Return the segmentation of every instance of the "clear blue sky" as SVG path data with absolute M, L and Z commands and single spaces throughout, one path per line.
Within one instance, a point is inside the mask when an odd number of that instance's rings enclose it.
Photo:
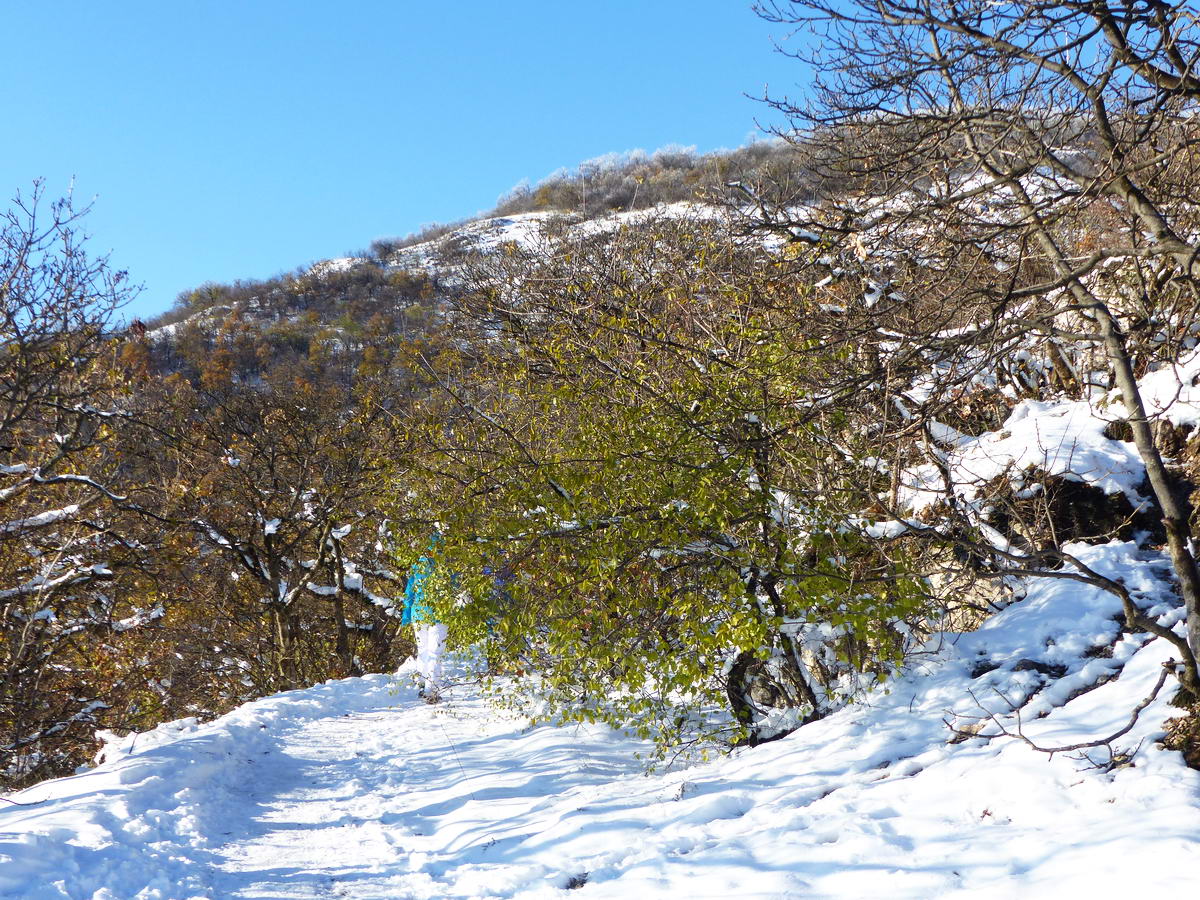
M 93 250 L 112 251 L 112 260 L 147 288 L 128 315 L 150 316 L 169 307 L 179 292 L 209 280 L 263 277 L 367 246 L 374 238 L 406 234 L 427 223 L 460 219 L 488 208 L 511 187 L 608 152 L 679 144 L 705 150 L 739 145 L 775 114 L 743 94 L 794 92 L 801 68 L 773 51 L 771 38 L 785 36 L 750 12 L 749 0 L 533 0 L 434 2 L 399 0 L 210 0 L 199 2 L 61 0 L 28 2 L 3 3 L 5 74 L 0 86 L 6 138 L 0 145 L 0 188 L 6 197 L 43 176 L 49 194 L 63 193 L 74 177 L 76 198 L 96 201 L 87 225 Z

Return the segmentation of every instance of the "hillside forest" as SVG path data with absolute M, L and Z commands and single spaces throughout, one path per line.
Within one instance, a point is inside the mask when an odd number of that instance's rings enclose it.
M 552 720 L 607 721 L 653 740 L 662 758 L 766 742 L 828 715 L 934 650 L 937 635 L 970 630 L 1020 597 L 1032 578 L 1090 583 L 1121 600 L 1121 630 L 1167 642 L 1180 719 L 1169 740 L 1200 766 L 1200 573 L 1196 560 L 1200 441 L 1193 423 L 1144 397 L 1146 378 L 1173 375 L 1200 341 L 1200 24 L 1188 2 L 796 0 L 760 4 L 759 15 L 821 36 L 796 61 L 816 78 L 804 97 L 766 99 L 783 123 L 771 137 L 734 151 L 699 155 L 682 149 L 612 158 L 513 192 L 488 217 L 439 227 L 269 280 L 199 286 L 150 323 L 122 319 L 136 280 L 88 251 L 82 210 L 33 186 L 16 195 L 0 223 L 0 780 L 8 790 L 72 771 L 95 755 L 98 731 L 126 733 L 183 717 L 211 718 L 259 696 L 335 678 L 394 670 L 414 649 L 397 613 L 411 565 L 423 554 L 436 561 L 429 594 L 456 647 L 475 656 L 496 700 Z M 964 467 L 955 451 L 1053 403 L 1084 403 L 1106 420 L 1100 440 L 1136 456 L 1137 477 L 1104 480 L 1061 447 L 1054 467 L 1011 459 Z M 1088 568 L 1073 547 L 1118 539 L 1166 554 L 1178 605 L 1167 615 L 1145 609 L 1122 581 Z

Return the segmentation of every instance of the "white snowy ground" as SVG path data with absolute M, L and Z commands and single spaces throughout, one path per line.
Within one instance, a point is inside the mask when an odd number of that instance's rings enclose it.
M 1136 751 L 1134 765 L 1105 773 L 1063 753 L 1049 758 L 1016 740 L 975 738 L 951 745 L 943 716 L 967 725 L 979 711 L 968 691 L 997 712 L 1029 698 L 1022 715 L 1024 733 L 1043 744 L 1068 743 L 1118 729 L 1153 684 L 1168 650 L 1161 641 L 1118 635 L 1116 602 L 1103 593 L 1060 581 L 1035 584 L 1028 597 L 951 644 L 884 692 L 776 743 L 668 774 L 646 776 L 633 756 L 641 744 L 600 727 L 530 727 L 490 711 L 470 684 L 458 684 L 439 707 L 418 701 L 406 677 L 349 679 L 263 699 L 209 724 L 176 723 L 108 745 L 106 762 L 93 770 L 16 793 L 0 812 L 0 897 L 120 900 L 175 898 L 638 897 L 930 897 L 1115 898 L 1200 887 L 1200 774 L 1154 744 L 1170 709 L 1160 697 L 1118 748 Z M 1128 544 L 1073 548 L 1091 567 L 1123 576 L 1144 605 L 1177 620 L 1161 581 L 1164 559 Z M 1064 666 L 1067 674 L 1050 683 L 1021 660 Z M 1119 678 L 1071 699 L 1077 690 L 1115 673 Z

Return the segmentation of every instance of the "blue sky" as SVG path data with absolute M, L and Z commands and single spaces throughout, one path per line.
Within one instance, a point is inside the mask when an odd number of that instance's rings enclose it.
M 778 122 L 771 110 L 743 94 L 794 92 L 801 68 L 771 49 L 780 29 L 758 19 L 743 0 L 597 0 L 593 3 L 462 0 L 456 3 L 367 0 L 321 3 L 302 0 L 209 0 L 202 2 L 60 0 L 4 4 L 5 74 L 0 90 L 8 139 L 0 144 L 0 187 L 8 197 L 42 176 L 51 195 L 63 193 L 74 177 L 76 198 L 96 201 L 87 223 L 94 251 L 112 251 L 112 260 L 147 288 L 128 314 L 150 316 L 169 307 L 179 292 L 207 281 L 259 278 L 364 247 L 377 237 L 407 234 L 430 222 L 456 220 L 491 207 L 510 187 L 609 152 L 679 144 L 703 150 L 742 145 L 760 124 Z

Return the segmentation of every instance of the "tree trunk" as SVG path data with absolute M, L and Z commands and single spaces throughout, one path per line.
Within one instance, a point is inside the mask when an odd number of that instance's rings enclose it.
M 1190 547 L 1189 521 L 1188 511 L 1176 492 L 1175 480 L 1167 469 L 1157 448 L 1124 341 L 1116 321 L 1106 306 L 1093 298 L 1089 304 L 1097 319 L 1116 381 L 1128 413 L 1134 443 L 1145 466 L 1151 490 L 1161 509 L 1166 533 L 1168 550 L 1186 608 L 1188 641 L 1192 658 L 1183 660 L 1185 671 L 1183 679 L 1184 686 L 1195 695 L 1200 696 L 1200 673 L 1197 669 L 1197 656 L 1200 651 L 1200 571 Z
M 299 618 L 291 608 L 275 607 L 273 611 L 275 622 L 277 660 L 276 665 L 277 676 L 283 689 L 291 689 L 301 686 L 302 681 L 299 668 L 298 653 Z
M 748 698 L 748 681 L 747 677 L 749 668 L 756 658 L 754 653 L 744 649 L 736 657 L 727 676 L 726 693 L 732 714 L 737 722 L 747 730 L 747 741 L 752 747 L 757 741 L 754 726 L 754 708 Z
M 361 670 L 356 663 L 353 654 L 345 615 L 343 598 L 340 591 L 334 597 L 333 605 L 336 622 L 336 642 L 335 651 L 338 658 L 341 671 L 344 676 L 357 676 L 362 674 Z

